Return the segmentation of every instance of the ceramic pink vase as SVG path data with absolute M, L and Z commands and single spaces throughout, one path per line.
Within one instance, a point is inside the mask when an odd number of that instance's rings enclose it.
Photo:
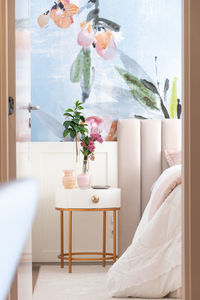
M 90 187 L 91 181 L 90 176 L 91 175 L 87 174 L 82 173 L 84 174 L 79 174 L 77 177 L 77 182 L 80 189 L 89 189 Z
M 74 187 L 75 183 L 75 179 L 73 175 L 74 170 L 63 170 L 64 174 L 63 179 L 63 185 L 65 189 L 72 189 Z

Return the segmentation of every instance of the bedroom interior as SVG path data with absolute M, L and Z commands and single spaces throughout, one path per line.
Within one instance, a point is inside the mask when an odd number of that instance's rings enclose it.
M 9 65 L 10 70 L 17 70 L 12 80 L 16 81 L 16 105 L 13 111 L 11 96 L 9 100 L 9 118 L 11 126 L 16 123 L 16 152 L 16 165 L 16 169 L 10 164 L 10 177 L 20 179 L 25 187 L 24 177 L 33 177 L 39 185 L 39 198 L 34 184 L 33 201 L 38 201 L 37 208 L 31 232 L 25 246 L 16 247 L 13 257 L 13 270 L 7 270 L 7 283 L 0 293 L 2 299 L 107 299 L 127 297 L 149 299 L 194 299 L 185 296 L 188 292 L 186 285 L 187 273 L 181 274 L 187 260 L 182 251 L 182 225 L 183 211 L 181 173 L 183 142 L 187 145 L 187 138 L 183 136 L 182 116 L 184 112 L 182 85 L 186 77 L 182 76 L 182 1 L 135 0 L 131 2 L 125 1 L 129 11 L 121 13 L 121 6 L 116 7 L 104 1 L 63 0 L 54 3 L 46 0 L 42 2 L 15 0 L 15 20 L 10 26 L 15 32 L 15 46 L 10 51 L 15 57 L 16 63 Z M 1 195 L 11 192 L 11 187 L 1 188 Z M 130 11 L 133 6 L 135 19 L 131 19 Z M 172 15 L 177 17 L 169 26 L 169 21 Z M 7 257 L 6 244 L 1 254 Z M 15 89 L 8 93 L 15 99 Z M 14 280 L 8 295 L 9 285 L 13 276 Z M 14 12 L 13 5 L 8 11 L 11 16 Z M 161 35 L 166 37 L 160 47 Z M 21 240 L 27 235 L 21 231 Z M 33 207 L 29 221 L 33 218 Z M 16 236 L 20 229 L 16 226 Z M 184 158 L 189 154 L 186 149 Z M 168 46 L 173 43 L 173 50 Z M 148 45 L 149 51 L 143 50 Z M 0 271 L 0 278 L 5 279 Z M 184 186 L 185 195 L 188 189 Z M 14 266 L 17 271 L 14 277 Z

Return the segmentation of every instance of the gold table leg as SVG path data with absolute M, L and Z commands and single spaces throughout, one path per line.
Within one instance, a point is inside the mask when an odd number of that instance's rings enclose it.
M 113 210 L 113 262 L 116 262 L 116 210 Z
M 68 244 L 69 250 L 69 273 L 72 273 L 72 212 L 70 209 L 69 214 L 69 241 L 68 239 L 69 246 Z
M 103 211 L 103 258 L 105 258 L 106 254 L 106 211 Z M 106 262 L 104 259 L 102 262 L 102 266 L 105 267 L 106 263 Z
M 61 256 L 60 267 L 63 268 L 64 268 L 64 247 L 63 234 L 64 236 L 63 227 L 63 212 L 61 209 L 60 214 L 60 246 Z

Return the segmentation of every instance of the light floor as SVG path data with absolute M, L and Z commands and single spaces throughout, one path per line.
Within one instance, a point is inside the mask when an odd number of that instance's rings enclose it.
M 38 268 L 33 268 L 33 282 L 35 286 L 34 291 L 33 300 L 104 300 L 113 299 L 108 296 L 108 291 L 106 290 L 105 279 L 105 274 L 108 270 L 110 266 L 107 266 L 103 269 L 101 265 L 73 265 L 73 273 L 69 274 L 68 270 L 66 265 L 64 269 L 62 269 L 57 265 L 45 265 Z M 121 298 L 114 298 L 117 299 L 123 299 Z

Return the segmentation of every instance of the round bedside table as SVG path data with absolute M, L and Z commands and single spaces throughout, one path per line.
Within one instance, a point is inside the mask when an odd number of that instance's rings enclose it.
M 72 271 L 72 261 L 102 261 L 102 266 L 104 267 L 106 263 L 106 260 L 111 260 L 116 261 L 116 212 L 120 209 L 121 203 L 121 191 L 119 188 L 99 189 L 89 189 L 85 190 L 77 189 L 65 189 L 61 188 L 56 191 L 56 205 L 55 203 L 56 210 L 60 210 L 60 245 L 61 251 L 58 257 L 60 260 L 60 265 L 62 269 L 64 266 L 64 260 L 67 260 L 69 264 L 69 273 L 73 272 Z M 72 252 L 72 213 L 77 211 L 99 211 L 103 212 L 103 241 L 102 252 Z M 106 252 L 106 211 L 113 211 L 113 253 Z M 69 219 L 68 248 L 68 253 L 64 253 L 64 238 L 63 219 L 64 211 L 68 211 L 69 215 Z M 91 255 L 102 256 L 97 258 L 92 257 L 88 258 L 83 258 L 73 257 L 78 255 Z

